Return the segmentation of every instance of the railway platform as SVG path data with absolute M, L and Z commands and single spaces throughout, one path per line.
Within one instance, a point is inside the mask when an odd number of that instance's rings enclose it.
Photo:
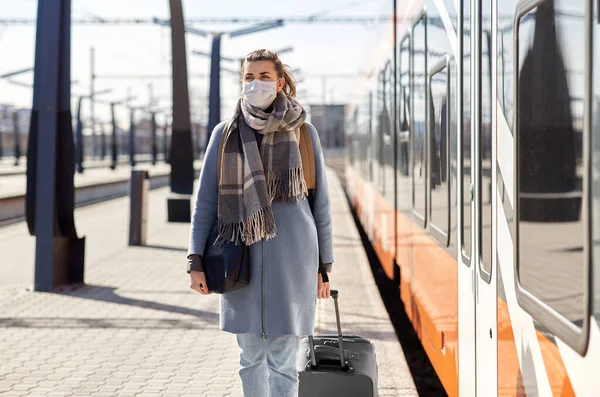
M 120 198 L 77 209 L 78 233 L 86 237 L 86 261 L 85 286 L 49 293 L 32 292 L 34 253 L 34 239 L 28 235 L 23 221 L 0 229 L 0 396 L 145 396 L 241 396 L 241 390 L 237 371 L 239 359 L 235 336 L 218 330 L 218 295 L 202 296 L 190 290 L 185 265 L 189 225 L 166 223 L 166 188 L 151 191 L 149 200 L 148 245 L 141 247 L 127 246 L 128 198 Z M 381 397 L 418 396 L 402 349 L 371 273 L 371 269 L 339 180 L 333 171 L 329 169 L 328 176 L 332 200 L 335 256 L 336 260 L 331 277 L 332 287 L 339 290 L 343 332 L 350 334 L 359 334 L 374 341 L 379 367 L 379 392 Z M 316 333 L 335 332 L 333 300 L 319 300 Z
M 74 179 L 75 195 L 75 205 L 80 206 L 88 205 L 128 194 L 129 185 L 132 167 L 128 164 L 122 164 L 113 170 L 109 168 L 107 163 L 101 167 L 90 167 L 82 173 L 75 173 Z M 25 198 L 27 181 L 25 173 L 3 174 L 0 168 L 0 226 L 15 223 L 24 219 L 25 215 Z M 134 168 L 141 170 L 148 170 L 152 189 L 163 187 L 169 184 L 170 173 L 171 169 L 169 165 L 162 162 L 153 165 L 148 161 L 140 161 Z M 195 160 L 194 165 L 197 174 L 201 166 L 203 160 Z
M 27 159 L 25 155 L 19 158 L 18 165 L 15 165 L 15 159 L 10 157 L 4 157 L 0 158 L 0 177 L 16 175 L 23 175 L 26 173 L 27 165 Z M 92 158 L 90 159 L 86 159 L 83 163 L 84 171 L 103 168 L 107 170 L 109 169 L 112 162 L 109 158 Z M 152 163 L 152 156 L 145 154 L 138 154 L 136 157 L 136 163 L 141 164 Z M 129 156 L 121 155 L 117 162 L 117 167 L 127 168 L 129 166 L 130 162 Z M 158 163 L 164 162 L 164 156 L 162 155 L 157 156 Z

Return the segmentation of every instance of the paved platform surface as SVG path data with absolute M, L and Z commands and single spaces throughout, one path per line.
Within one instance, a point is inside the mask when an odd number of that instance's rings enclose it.
M 166 188 L 152 192 L 149 202 L 148 247 L 127 247 L 128 199 L 118 199 L 76 210 L 78 233 L 86 236 L 86 287 L 53 294 L 30 292 L 33 276 L 34 239 L 27 235 L 25 225 L 21 223 L 0 229 L 0 396 L 241 396 L 237 371 L 239 359 L 235 336 L 218 330 L 218 295 L 202 296 L 190 290 L 184 262 L 189 225 L 166 223 Z M 329 173 L 334 219 L 335 265 L 331 276 L 332 286 L 340 291 L 340 304 L 344 332 L 365 336 L 374 342 L 378 359 L 380 396 L 417 396 L 403 353 L 376 287 L 338 179 L 333 172 Z M 317 333 L 335 331 L 332 300 L 319 300 Z

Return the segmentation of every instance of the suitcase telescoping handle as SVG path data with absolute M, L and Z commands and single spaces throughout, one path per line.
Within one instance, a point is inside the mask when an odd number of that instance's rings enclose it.
M 345 360 L 345 354 L 343 345 L 343 341 L 340 318 L 338 302 L 338 290 L 331 290 L 330 293 L 334 301 L 336 319 L 338 335 L 338 339 L 340 360 L 341 365 L 342 369 L 346 370 L 347 368 Z M 313 336 L 314 335 L 309 335 L 310 356 L 311 360 L 311 366 L 314 370 L 317 366 Z

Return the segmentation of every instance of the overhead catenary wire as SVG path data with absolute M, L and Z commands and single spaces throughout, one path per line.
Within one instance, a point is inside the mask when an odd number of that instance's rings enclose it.
M 282 17 L 274 19 L 281 19 L 287 24 L 371 24 L 381 22 L 391 22 L 391 16 L 386 15 L 384 16 L 366 16 L 316 17 Z M 186 24 L 250 24 L 272 22 L 274 18 L 248 17 L 192 17 L 186 19 Z M 95 18 L 74 18 L 71 24 L 100 25 L 142 25 L 142 24 L 155 25 L 154 18 Z M 0 18 L 0 25 L 31 25 L 36 23 L 36 18 Z
M 286 24 L 364 24 L 387 23 L 393 21 L 393 15 L 355 16 L 320 16 L 291 16 L 274 18 L 254 17 L 190 17 L 185 20 L 186 25 L 203 24 L 255 24 L 271 22 L 274 20 L 281 20 Z M 95 15 L 92 17 L 74 18 L 71 24 L 96 25 L 155 25 L 154 18 L 105 18 Z M 36 25 L 36 18 L 0 18 L 0 26 L 15 25 Z M 569 11 L 557 11 L 555 16 L 570 19 L 583 19 L 584 15 L 581 13 Z M 413 19 L 403 16 L 400 16 L 396 19 L 398 23 L 409 22 Z M 511 21 L 515 15 L 499 15 L 497 19 Z M 452 19 L 457 18 L 453 14 Z

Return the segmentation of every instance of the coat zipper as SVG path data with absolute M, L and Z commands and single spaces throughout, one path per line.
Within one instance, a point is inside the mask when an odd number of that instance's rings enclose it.
M 264 241 L 261 241 L 261 257 L 262 255 L 261 262 L 261 318 L 262 336 L 263 340 L 267 338 L 266 337 L 264 322 Z

